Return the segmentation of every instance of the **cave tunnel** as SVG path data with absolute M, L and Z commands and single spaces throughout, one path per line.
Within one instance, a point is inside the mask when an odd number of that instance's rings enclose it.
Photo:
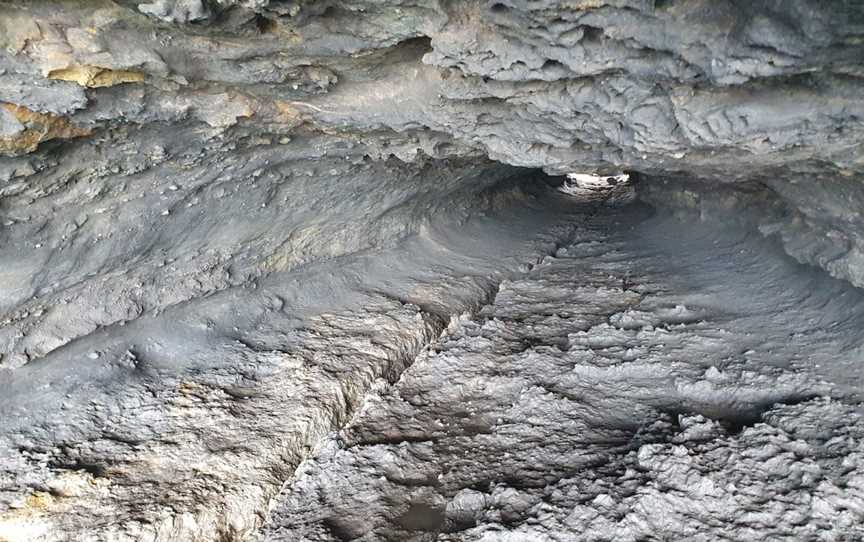
M 559 541 L 864 540 L 864 3 L 852 0 L 499 0 L 53 0 L 0 2 L 0 542 L 347 541 Z

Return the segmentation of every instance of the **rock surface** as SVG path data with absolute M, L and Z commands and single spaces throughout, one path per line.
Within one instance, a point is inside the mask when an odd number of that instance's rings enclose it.
M 776 259 L 770 277 L 764 274 L 765 258 L 773 248 L 755 235 L 738 236 L 718 223 L 696 224 L 682 234 L 678 220 L 633 220 L 633 208 L 611 220 L 607 214 L 583 223 L 572 243 L 522 277 L 502 284 L 493 302 L 473 316 L 456 317 L 442 336 L 423 352 L 395 385 L 380 384 L 345 429 L 329 438 L 300 468 L 278 499 L 263 540 L 509 540 L 853 540 L 864 536 L 864 468 L 864 419 L 859 408 L 820 395 L 860 401 L 862 378 L 850 379 L 860 361 L 864 337 L 849 334 L 864 323 L 864 295 L 842 284 L 813 276 L 787 260 Z M 826 328 L 819 322 L 829 315 L 838 319 Z
M 864 136 L 860 57 L 864 54 L 864 5 L 847 1 L 787 0 L 771 3 L 730 0 L 526 2 L 296 1 L 158 0 L 160 1 L 0 3 L 3 31 L 0 83 L 7 103 L 53 120 L 60 128 L 24 128 L 8 114 L 0 116 L 5 154 L 29 152 L 42 141 L 92 133 L 129 141 L 129 131 L 149 130 L 148 139 L 158 139 L 169 156 L 184 144 L 174 137 L 182 127 L 206 125 L 236 141 L 250 131 L 258 141 L 279 139 L 299 128 L 358 135 L 376 133 L 405 142 L 395 155 L 476 152 L 508 164 L 541 168 L 551 173 L 632 170 L 659 176 L 675 175 L 712 182 L 748 181 L 769 184 L 796 216 L 785 232 L 794 256 L 861 285 L 862 242 L 856 220 Z M 33 185 L 47 166 L 41 155 L 5 168 L 4 180 Z M 807 201 L 831 199 L 838 182 L 854 195 L 853 200 L 815 207 Z M 793 246 L 828 237 L 806 252 Z
M 864 63 L 864 3 L 845 0 L 608 0 L 542 1 L 289 0 L 0 0 L 0 540 L 207 540 L 352 538 L 535 539 L 589 531 L 620 538 L 708 537 L 856 539 L 860 512 L 861 297 L 853 287 L 864 287 Z M 643 205 L 610 211 L 608 194 L 576 201 L 548 188 L 567 174 L 617 175 L 627 171 L 643 200 L 677 223 L 646 220 Z M 468 450 L 479 460 L 506 449 L 514 459 L 456 472 L 442 484 L 421 478 Z M 485 403 L 481 422 L 455 411 L 470 379 L 504 386 Z M 609 251 L 608 257 L 577 244 L 541 270 L 526 271 L 576 232 Z M 567 381 L 568 393 L 593 396 L 595 414 L 536 387 Z M 438 404 L 405 404 L 399 394 L 409 395 L 440 394 Z M 497 434 L 498 417 L 515 408 L 511 434 Z M 646 509 L 682 515 L 662 525 L 648 521 Z M 552 497 L 535 483 L 551 472 L 560 486 Z M 667 489 L 684 478 L 699 486 L 685 497 Z M 375 478 L 391 467 L 405 474 L 408 485 Z M 635 279 L 660 288 L 647 293 L 628 286 Z M 452 451 L 429 444 L 439 438 L 459 442 Z M 566 323 L 547 313 L 571 305 Z M 703 222 L 725 233 L 698 237 Z M 507 396 L 524 384 L 537 396 Z M 743 301 L 724 302 L 719 284 Z M 524 374 L 492 374 L 489 364 Z M 652 252 L 634 242 L 664 242 Z M 350 482 L 358 492 L 333 496 Z M 313 492 L 329 499 L 307 507 Z M 267 524 L 271 499 L 284 487 Z M 617 484 L 620 471 L 640 473 Z

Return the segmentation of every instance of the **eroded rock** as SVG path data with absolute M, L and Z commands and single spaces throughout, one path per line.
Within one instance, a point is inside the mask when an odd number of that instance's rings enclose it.
M 582 533 L 631 539 L 684 536 L 856 538 L 860 508 L 857 475 L 860 332 L 858 287 L 864 285 L 862 202 L 864 4 L 846 1 L 633 0 L 521 1 L 56 0 L 0 3 L 0 390 L 0 540 L 229 540 L 251 538 L 264 522 L 269 502 L 303 459 L 313 458 L 284 491 L 266 536 L 320 539 L 538 539 Z M 586 203 L 584 191 L 565 197 L 554 190 L 573 172 L 599 177 L 629 174 L 641 198 L 680 223 L 659 264 L 628 244 L 622 223 L 606 223 L 585 246 L 558 246 L 585 220 L 639 215 L 638 206 L 612 210 L 612 189 Z M 707 261 L 728 258 L 753 271 L 747 303 L 725 300 L 715 288 L 740 270 L 688 261 L 687 250 Z M 461 403 L 485 382 L 502 387 L 482 410 Z M 542 254 L 554 254 L 561 280 L 528 273 Z M 439 405 L 396 398 L 404 373 L 406 395 L 440 394 Z M 686 288 L 672 279 L 687 261 L 700 271 Z M 849 284 L 794 269 L 786 255 Z M 503 285 L 491 309 L 504 323 L 476 312 Z M 755 451 L 784 442 L 761 459 L 779 470 L 763 472 Z M 330 495 L 350 481 L 343 494 L 312 507 L 310 495 Z M 709 222 L 729 236 L 695 238 Z M 451 317 L 468 312 L 444 338 L 434 342 Z M 352 447 L 333 436 L 360 409 L 346 433 Z M 655 264 L 662 272 L 625 265 L 618 259 Z M 548 479 L 560 485 L 549 494 L 531 484 Z M 512 394 L 525 377 L 533 387 L 523 396 Z M 637 194 L 628 185 L 618 203 L 629 204 Z M 497 421 L 502 411 L 513 408 L 513 424 Z M 762 513 L 751 512 L 762 497 L 771 505 Z M 665 525 L 646 510 L 674 516 Z M 463 467 L 439 473 L 442 461 Z

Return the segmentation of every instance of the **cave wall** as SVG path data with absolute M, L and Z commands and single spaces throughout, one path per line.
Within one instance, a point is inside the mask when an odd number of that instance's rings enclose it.
M 549 173 L 632 170 L 660 178 L 671 174 L 709 183 L 756 182 L 768 185 L 797 212 L 798 219 L 781 233 L 792 254 L 861 286 L 862 242 L 856 221 L 862 138 L 861 65 L 864 8 L 857 2 L 800 0 L 766 2 L 633 0 L 560 2 L 263 1 L 157 0 L 152 2 L 68 1 L 0 4 L 2 29 L 0 141 L 4 228 L 15 230 L 22 221 L 21 201 L 44 201 L 53 208 L 78 204 L 81 179 L 110 178 L 136 170 L 145 177 L 165 160 L 183 161 L 183 168 L 207 167 L 206 157 L 220 145 L 258 146 L 262 159 L 299 132 L 372 145 L 376 151 L 355 150 L 353 154 L 382 158 L 392 154 L 409 163 L 419 154 L 435 157 L 482 155 L 506 164 L 543 169 Z M 107 165 L 97 169 L 85 153 L 99 153 Z M 138 216 L 138 209 L 120 207 L 117 212 Z M 285 152 L 300 152 L 289 142 Z
M 529 190 L 509 190 L 513 177 L 536 184 L 535 169 L 553 176 L 574 172 L 634 173 L 644 198 L 662 210 L 684 208 L 733 218 L 748 208 L 752 227 L 779 242 L 790 256 L 864 287 L 864 228 L 862 223 L 864 3 L 839 0 L 636 0 L 516 1 L 48 0 L 35 2 L 0 1 L 0 373 L 13 391 L 2 406 L 7 420 L 0 455 L 15 464 L 3 474 L 0 504 L 20 506 L 24 488 L 41 487 L 82 498 L 35 503 L 60 514 L 31 528 L 59 532 L 121 520 L 112 537 L 245 536 L 258 526 L 267 501 L 319 436 L 343 421 L 373 379 L 395 373 L 451 316 L 480 303 L 493 287 L 480 275 L 511 272 L 549 249 L 520 230 L 498 239 L 506 219 L 478 236 L 502 253 L 471 261 L 483 243 L 459 249 L 460 224 L 507 207 L 545 214 Z M 279 307 L 299 301 L 282 280 L 327 275 L 314 265 L 396 246 L 415 233 L 430 243 L 409 253 L 435 271 L 419 287 L 403 291 L 381 278 L 368 307 L 312 324 L 289 340 L 273 330 L 290 327 Z M 278 390 L 297 378 L 280 355 L 316 361 L 304 381 L 327 400 L 300 405 L 295 413 L 306 425 L 270 420 L 249 429 L 231 401 L 259 386 L 272 390 L 243 407 L 273 414 L 283 407 Z M 397 272 L 368 265 L 353 266 L 316 284 L 299 299 L 345 300 L 332 292 L 344 283 L 370 290 L 369 275 Z M 349 342 L 361 361 L 343 374 L 338 361 L 317 359 L 323 337 Z M 145 487 L 166 483 L 143 470 L 158 459 L 173 484 L 165 501 L 141 506 Z M 236 435 L 276 452 L 258 460 Z M 189 462 L 220 451 L 219 438 L 234 443 L 211 464 Z M 115 486 L 104 488 L 99 480 L 113 457 Z M 86 480 L 55 479 L 62 468 L 83 472 Z M 370 324 L 391 332 L 391 339 L 363 335 Z M 192 474 L 201 470 L 218 483 L 204 487 Z M 185 419 L 173 415 L 178 405 L 195 413 Z M 241 477 L 230 470 L 238 461 L 249 469 Z M 63 393 L 30 394 L 36 385 Z M 74 367 L 70 382 L 57 367 Z M 431 235 L 441 222 L 452 228 Z

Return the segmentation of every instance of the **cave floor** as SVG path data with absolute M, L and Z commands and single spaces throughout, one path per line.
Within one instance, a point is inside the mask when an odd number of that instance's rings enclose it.
M 861 401 L 864 298 L 855 288 L 791 260 L 775 241 L 732 219 L 658 213 L 641 203 L 619 208 L 575 201 L 562 194 L 498 187 L 484 210 L 449 220 L 444 216 L 388 247 L 310 264 L 98 330 L 8 374 L 0 411 L 0 530 L 10 539 L 107 540 L 263 539 L 268 540 L 514 540 L 791 539 L 852 540 L 864 537 L 864 422 L 857 405 Z
M 864 537 L 864 422 L 856 405 L 862 381 L 860 366 L 864 303 L 856 290 L 792 261 L 770 240 L 743 228 L 698 220 L 685 223 L 638 206 L 584 215 L 571 241 L 518 278 L 502 282 L 494 299 L 480 310 L 455 319 L 392 385 L 379 379 L 345 429 L 329 436 L 301 466 L 276 500 L 262 536 L 266 540 L 738 540 L 849 540 Z

